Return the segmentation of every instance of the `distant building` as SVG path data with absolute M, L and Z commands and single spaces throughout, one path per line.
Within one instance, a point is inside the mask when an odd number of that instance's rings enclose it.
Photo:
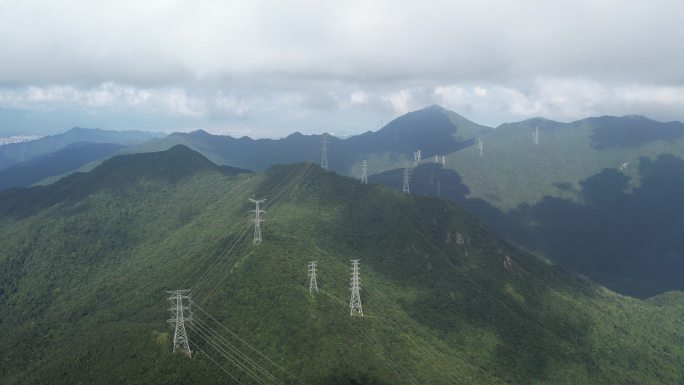
M 39 136 L 33 135 L 18 135 L 20 136 L 0 137 L 0 146 L 9 144 L 27 142 L 35 140 L 40 138 Z

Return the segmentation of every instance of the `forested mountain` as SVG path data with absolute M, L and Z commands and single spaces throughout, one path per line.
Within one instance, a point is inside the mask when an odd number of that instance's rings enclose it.
M 684 192 L 684 124 L 678 122 L 662 123 L 637 116 L 592 118 L 570 123 L 560 123 L 542 119 L 534 119 L 519 123 L 502 125 L 483 137 L 483 156 L 473 147 L 447 155 L 445 169 L 427 161 L 413 173 L 413 191 L 437 196 L 439 185 L 441 196 L 461 203 L 492 227 L 499 235 L 544 257 L 583 273 L 614 290 L 634 296 L 645 297 L 671 290 L 684 290 L 684 244 L 680 235 L 684 232 L 684 209 L 680 198 Z M 397 170 L 384 175 L 378 175 L 376 180 L 401 189 L 401 172 Z M 538 128 L 539 144 L 533 144 L 533 135 Z
M 577 271 L 623 294 L 646 297 L 667 291 L 684 289 L 684 247 L 679 236 L 684 230 L 684 210 L 678 197 L 684 195 L 684 177 L 680 173 L 684 150 L 684 124 L 677 122 L 658 122 L 639 116 L 589 118 L 569 123 L 562 123 L 540 118 L 502 125 L 494 129 L 479 125 L 439 106 L 431 106 L 397 118 L 376 132 L 369 132 L 342 140 L 326 134 L 328 163 L 331 170 L 357 178 L 361 177 L 361 162 L 367 160 L 369 179 L 401 190 L 401 171 L 419 149 L 423 156 L 420 166 L 412 172 L 411 190 L 421 194 L 438 195 L 462 204 L 486 223 L 499 235 L 539 256 Z M 304 161 L 320 162 L 323 136 L 294 134 L 280 140 L 235 138 L 197 131 L 154 139 L 126 150 L 135 153 L 163 150 L 179 144 L 191 147 L 216 163 L 259 171 L 275 165 Z M 81 170 L 90 170 L 100 160 L 82 165 Z M 477 145 L 477 137 L 483 142 L 482 156 Z M 68 171 L 52 175 L 53 180 Z M 538 144 L 534 144 L 533 135 L 538 135 Z
M 0 342 L 9 351 L 0 358 L 0 382 L 10 384 L 136 383 L 169 384 L 232 383 L 231 375 L 243 383 L 342 384 L 628 384 L 676 384 L 684 380 L 683 297 L 676 292 L 644 301 L 618 295 L 537 258 L 499 239 L 459 206 L 442 199 L 403 194 L 378 184 L 365 185 L 308 163 L 275 166 L 256 174 L 216 165 L 187 147 L 177 146 L 163 152 L 116 156 L 88 173 L 76 173 L 48 186 L 0 191 L 0 319 Z M 191 289 L 193 317 L 186 323 L 194 354 L 191 359 L 180 353 L 173 354 L 165 290 Z M 360 258 L 364 317 L 349 315 L 349 261 Z M 253 246 L 249 198 L 267 199 L 262 245 Z M 318 292 L 308 292 L 307 261 L 318 261 Z

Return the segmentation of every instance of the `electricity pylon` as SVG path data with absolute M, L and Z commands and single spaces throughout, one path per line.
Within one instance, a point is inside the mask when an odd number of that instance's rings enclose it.
M 405 193 L 410 193 L 409 183 L 410 173 L 410 168 L 408 163 L 404 169 L 403 178 L 403 184 L 402 191 Z
M 266 199 L 256 200 L 249 197 L 249 201 L 255 204 L 255 209 L 250 211 L 255 212 L 254 227 L 254 232 L 253 245 L 258 246 L 262 241 L 262 236 L 261 232 L 260 223 L 264 221 L 261 217 L 262 213 L 266 214 L 266 211 L 260 209 L 260 203 L 266 202 Z
M 445 167 L 445 157 L 443 154 L 442 159 L 442 167 Z
M 327 147 L 327 134 L 323 134 L 322 141 L 321 163 L 321 169 L 328 171 Z
M 457 232 L 456 235 L 456 244 L 461 245 L 465 244 L 464 243 L 464 239 L 463 235 L 459 232 Z
M 309 261 L 308 264 L 309 285 L 310 295 L 314 292 L 318 292 L 317 281 L 316 270 L 317 262 L 315 261 Z
M 350 290 L 351 288 L 350 309 L 350 315 L 354 316 L 355 313 L 363 317 L 363 312 L 362 308 L 360 292 L 359 265 L 359 260 L 351 260 L 352 264 L 352 272 Z
M 414 153 L 414 157 L 413 166 L 414 168 L 418 166 L 418 165 L 421 160 L 422 156 L 422 152 L 423 151 L 419 150 L 415 152 Z
M 538 145 L 539 143 L 539 130 L 537 126 L 535 129 L 535 132 L 533 134 L 533 144 Z
M 368 183 L 367 176 L 367 162 L 368 161 L 364 160 L 362 162 L 362 168 L 361 183 L 366 184 Z
M 478 142 L 477 146 L 479 153 L 480 156 L 483 156 L 483 142 L 481 138 L 479 136 L 478 138 Z
M 187 336 L 185 325 L 186 321 L 190 322 L 192 319 L 189 302 L 190 298 L 190 292 L 189 288 L 184 290 L 166 291 L 168 293 L 172 295 L 167 298 L 171 302 L 172 306 L 168 309 L 171 313 L 171 317 L 168 321 L 174 329 L 173 346 L 173 353 L 178 349 L 182 350 L 190 358 L 192 353 L 189 346 L 189 340 Z M 184 300 L 188 300 L 185 305 Z

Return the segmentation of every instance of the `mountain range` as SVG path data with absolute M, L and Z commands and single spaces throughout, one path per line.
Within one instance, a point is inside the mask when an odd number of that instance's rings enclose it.
M 326 134 L 318 135 L 305 135 L 294 133 L 282 139 L 262 139 L 254 140 L 248 137 L 236 138 L 228 136 L 212 135 L 202 131 L 187 133 L 175 133 L 163 138 L 156 139 L 131 148 L 129 152 L 151 152 L 165 150 L 179 144 L 185 145 L 199 152 L 218 164 L 228 165 L 260 171 L 276 164 L 285 164 L 301 161 L 320 161 L 322 142 L 326 136 L 330 169 L 342 174 L 350 175 L 358 172 L 362 160 L 368 160 L 370 173 L 381 172 L 404 164 L 415 149 L 421 149 L 425 156 L 450 153 L 471 146 L 477 137 L 491 131 L 491 128 L 474 123 L 453 112 L 436 105 L 401 116 L 375 132 L 368 132 L 342 140 Z
M 322 141 L 326 139 L 329 168 L 337 173 L 360 178 L 362 160 L 367 160 L 370 181 L 401 189 L 403 168 L 413 160 L 413 152 L 421 150 L 424 159 L 412 170 L 411 190 L 415 193 L 442 197 L 459 203 L 486 223 L 496 234 L 540 257 L 579 272 L 615 291 L 642 298 L 684 288 L 684 282 L 679 278 L 684 272 L 684 247 L 679 236 L 684 229 L 684 209 L 677 198 L 684 193 L 684 178 L 679 171 L 684 154 L 684 124 L 677 122 L 658 122 L 639 116 L 587 118 L 567 124 L 538 118 L 491 128 L 473 122 L 439 106 L 431 106 L 399 117 L 376 132 L 369 132 L 342 140 L 329 135 L 305 135 L 294 133 L 283 139 L 257 139 L 212 135 L 205 132 L 177 133 L 134 143 L 118 153 L 143 153 L 165 150 L 179 144 L 188 146 L 218 164 L 259 171 L 274 165 L 305 161 L 320 162 Z M 34 159 L 0 171 L 0 187 L 50 183 L 75 170 L 88 171 L 113 154 L 73 148 L 41 161 Z M 476 144 L 479 137 L 484 146 L 481 157 Z M 532 143 L 535 131 L 539 136 L 538 144 Z M 71 157 L 79 161 L 61 162 Z
M 234 383 L 229 374 L 242 383 L 333 384 L 532 384 L 676 384 L 684 380 L 683 296 L 673 291 L 644 301 L 619 295 L 505 242 L 459 205 L 440 198 L 401 193 L 380 184 L 361 184 L 355 179 L 322 170 L 311 162 L 274 166 L 257 173 L 217 165 L 185 146 L 175 146 L 165 151 L 114 156 L 87 173 L 75 173 L 47 186 L 10 189 L 0 193 L 0 323 L 5 331 L 0 340 L 9 352 L 0 359 L 0 380 L 8 384 L 138 383 L 165 384 Z M 187 323 L 194 358 L 172 353 L 173 334 L 168 325 L 166 290 L 191 289 L 193 319 Z M 349 316 L 349 268 L 351 259 L 360 259 L 364 317 Z M 266 198 L 262 245 L 253 245 L 249 198 Z M 307 261 L 318 260 L 319 292 L 309 293 Z
M 67 146 L 79 143 L 110 143 L 124 145 L 128 146 L 141 143 L 153 138 L 160 134 L 143 131 L 122 131 L 79 128 L 77 127 L 61 134 L 46 136 L 39 139 L 26 142 L 12 143 L 0 146 L 0 170 L 5 169 L 16 164 L 34 159 L 38 157 L 50 154 L 62 149 Z
M 589 118 L 569 123 L 562 123 L 540 118 L 488 128 L 438 106 L 431 106 L 395 119 L 380 130 L 341 140 L 329 136 L 327 150 L 330 170 L 360 178 L 362 160 L 367 160 L 370 180 L 402 189 L 402 169 L 412 160 L 413 152 L 421 150 L 423 159 L 420 166 L 412 171 L 412 190 L 421 194 L 436 195 L 460 203 L 490 226 L 497 234 L 537 255 L 578 271 L 616 291 L 638 297 L 646 297 L 672 290 L 684 290 L 684 282 L 679 278 L 684 272 L 684 247 L 679 240 L 684 227 L 684 210 L 676 197 L 684 193 L 684 179 L 680 177 L 680 160 L 684 158 L 684 124 L 677 122 L 658 122 L 639 116 Z M 203 131 L 186 134 L 174 134 L 133 147 L 127 151 L 159 151 L 181 143 L 200 152 L 217 163 L 259 170 L 271 165 L 302 161 L 320 161 L 322 136 L 294 134 L 281 140 L 257 140 L 210 135 Z M 483 156 L 479 155 L 476 138 L 483 140 Z M 539 144 L 532 143 L 535 130 L 539 133 Z

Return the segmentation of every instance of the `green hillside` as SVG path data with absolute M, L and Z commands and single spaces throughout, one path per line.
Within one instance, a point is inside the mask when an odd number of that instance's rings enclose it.
M 9 351 L 0 358 L 0 382 L 10 384 L 201 384 L 232 383 L 231 374 L 244 383 L 343 384 L 678 384 L 684 381 L 684 298 L 676 292 L 646 301 L 623 297 L 542 262 L 500 240 L 461 208 L 444 200 L 403 194 L 379 185 L 362 185 L 352 179 L 321 171 L 317 165 L 309 163 L 273 167 L 257 175 L 218 166 L 180 145 L 164 152 L 115 157 L 86 174 L 75 174 L 49 186 L 0 192 L 0 283 L 0 341 Z M 194 320 L 187 325 L 195 358 L 172 353 L 165 290 L 192 289 Z M 349 259 L 360 259 L 364 317 L 349 317 Z M 252 247 L 249 197 L 267 198 L 262 246 Z M 306 262 L 318 260 L 320 292 L 310 295 L 307 285 Z M 464 245 L 456 243 L 457 233 L 464 235 Z
M 599 173 L 606 168 L 620 169 L 624 165 L 622 172 L 633 179 L 631 188 L 639 185 L 639 167 L 642 159 L 654 160 L 663 153 L 684 157 L 684 123 L 660 123 L 637 116 L 619 117 L 592 118 L 566 124 L 543 119 L 533 119 L 523 122 L 502 125 L 484 137 L 484 156 L 480 156 L 475 147 L 450 154 L 447 158 L 447 167 L 458 172 L 469 189 L 471 197 L 479 197 L 501 210 L 510 210 L 521 204 L 536 204 L 546 195 L 580 201 L 581 181 Z M 535 146 L 531 140 L 535 128 L 539 128 L 540 144 Z
M 684 290 L 684 244 L 681 235 L 684 230 L 684 207 L 680 198 L 684 191 L 684 124 L 678 122 L 662 123 L 636 116 L 591 118 L 567 124 L 539 119 L 501 126 L 483 137 L 484 153 L 482 157 L 474 146 L 455 152 L 446 157 L 446 170 L 426 161 L 414 174 L 413 190 L 421 194 L 436 195 L 439 182 L 442 196 L 462 204 L 493 228 L 497 234 L 543 257 L 579 272 L 612 289 L 633 296 L 646 297 L 672 290 Z M 401 188 L 400 174 L 396 171 L 372 179 L 396 188 Z M 541 144 L 533 145 L 532 134 L 538 126 Z

